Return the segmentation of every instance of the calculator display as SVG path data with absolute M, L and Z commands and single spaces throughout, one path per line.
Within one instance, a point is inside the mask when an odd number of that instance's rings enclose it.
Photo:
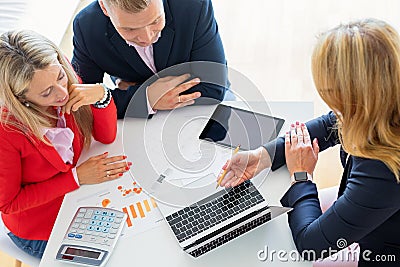
M 97 252 L 91 251 L 78 249 L 69 247 L 69 248 L 66 249 L 65 254 L 73 255 L 75 256 L 79 256 L 83 257 L 96 259 L 99 257 L 100 253 L 101 252 Z

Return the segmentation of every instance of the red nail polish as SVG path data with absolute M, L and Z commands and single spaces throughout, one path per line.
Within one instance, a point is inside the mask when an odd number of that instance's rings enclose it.
M 104 152 L 103 154 L 108 154 L 108 152 Z
M 128 157 L 125 155 L 124 154 L 123 159 L 126 159 Z
M 128 162 L 128 166 L 131 166 L 132 164 L 132 162 Z
M 296 125 L 299 125 L 299 122 L 297 120 Z
M 118 176 L 120 177 L 124 174 L 121 173 L 119 173 Z
M 296 125 L 292 124 L 291 123 L 291 127 L 294 127 Z
M 131 168 L 127 166 L 126 168 L 125 166 L 125 170 L 129 170 Z

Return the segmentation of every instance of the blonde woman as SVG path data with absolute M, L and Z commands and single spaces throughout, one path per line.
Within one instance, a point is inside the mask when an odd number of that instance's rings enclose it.
M 356 241 L 360 244 L 359 266 L 399 266 L 400 260 L 400 93 L 400 41 L 398 33 L 387 23 L 374 19 L 367 19 L 339 26 L 322 34 L 314 50 L 312 61 L 312 69 L 314 81 L 319 94 L 333 111 L 328 114 L 304 124 L 298 123 L 292 124 L 290 131 L 283 137 L 256 150 L 237 154 L 227 165 L 227 174 L 221 184 L 228 187 L 233 186 L 251 178 L 265 168 L 270 167 L 275 170 L 286 163 L 293 183 L 281 200 L 282 205 L 294 208 L 289 214 L 289 224 L 297 248 L 307 260 L 326 257 Z M 320 151 L 339 144 L 343 147 L 341 157 L 344 168 L 338 199 L 325 213 L 321 212 L 317 189 L 313 181 L 313 173 Z
M 107 152 L 89 159 L 76 167 L 77 162 L 84 146 L 89 147 L 92 138 L 103 143 L 112 143 L 116 136 L 116 109 L 110 93 L 104 85 L 81 85 L 71 66 L 59 49 L 51 41 L 36 33 L 25 31 L 7 32 L 0 36 L 0 148 L 0 208 L 2 219 L 10 237 L 16 245 L 31 255 L 41 258 L 62 201 L 65 194 L 76 189 L 81 185 L 98 183 L 118 178 L 129 169 L 129 163 L 124 162 L 125 156 L 108 157 Z

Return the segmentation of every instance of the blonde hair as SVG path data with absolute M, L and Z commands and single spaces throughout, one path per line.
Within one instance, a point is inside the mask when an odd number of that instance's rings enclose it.
M 5 33 L 0 36 L 0 99 L 1 103 L 0 116 L 0 122 L 3 126 L 7 126 L 11 129 L 16 130 L 30 137 L 34 136 L 49 145 L 42 133 L 43 127 L 52 127 L 49 118 L 56 118 L 49 113 L 43 111 L 32 103 L 27 107 L 21 102 L 33 77 L 36 70 L 42 70 L 46 68 L 57 60 L 63 68 L 68 78 L 68 89 L 74 83 L 78 83 L 78 79 L 71 65 L 66 59 L 58 47 L 48 39 L 43 36 L 31 31 L 11 31 Z M 90 145 L 93 125 L 93 117 L 89 106 L 83 106 L 78 111 L 73 114 L 81 134 L 84 136 L 84 142 L 86 147 Z
M 109 6 L 116 7 L 125 11 L 133 13 L 137 13 L 142 11 L 148 7 L 152 0 L 102 0 Z
M 344 148 L 349 154 L 360 157 L 379 160 L 385 163 L 388 168 L 394 173 L 398 182 L 400 182 L 400 56 L 400 41 L 398 33 L 389 25 L 382 21 L 374 19 L 366 19 L 341 25 L 322 34 L 314 50 L 312 58 L 312 69 L 315 85 L 321 97 L 335 113 L 337 117 L 340 140 Z

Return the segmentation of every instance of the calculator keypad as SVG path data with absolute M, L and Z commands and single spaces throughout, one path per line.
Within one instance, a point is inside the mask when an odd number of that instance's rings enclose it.
M 124 213 L 119 211 L 107 209 L 99 208 L 80 208 L 77 212 L 71 225 L 66 234 L 66 238 L 72 240 L 79 240 L 102 245 L 111 246 L 117 236 L 118 229 L 120 228 L 123 223 Z

